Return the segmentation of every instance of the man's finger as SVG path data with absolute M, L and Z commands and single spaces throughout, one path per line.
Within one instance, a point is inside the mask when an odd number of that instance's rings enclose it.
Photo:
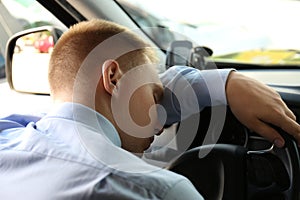
M 284 131 L 293 136 L 296 140 L 299 146 L 300 142 L 300 126 L 294 119 L 294 114 L 284 115 L 286 114 L 281 114 L 277 115 L 273 113 L 273 115 L 267 118 L 262 118 L 261 121 L 268 123 L 269 123 L 280 128 Z
M 283 119 L 281 123 L 280 128 L 294 137 L 297 141 L 298 145 L 300 145 L 300 126 L 297 122 L 292 119 L 288 117 L 287 117 Z
M 288 107 L 285 112 L 287 116 L 291 118 L 292 120 L 296 121 L 296 117 L 294 113 L 293 113 Z
M 262 121 L 258 120 L 257 120 L 255 124 L 253 124 L 253 128 L 250 127 L 251 129 L 267 139 L 269 141 L 272 143 L 274 143 L 277 147 L 281 148 L 284 146 L 285 142 L 282 136 L 273 128 L 267 124 Z

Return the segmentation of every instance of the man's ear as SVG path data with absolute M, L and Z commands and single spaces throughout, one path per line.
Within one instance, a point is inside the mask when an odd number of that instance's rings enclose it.
M 113 91 L 116 87 L 117 82 L 119 81 L 122 75 L 122 71 L 120 69 L 118 62 L 114 60 L 106 60 L 103 64 L 102 68 L 103 80 L 104 89 L 110 94 L 112 94 Z

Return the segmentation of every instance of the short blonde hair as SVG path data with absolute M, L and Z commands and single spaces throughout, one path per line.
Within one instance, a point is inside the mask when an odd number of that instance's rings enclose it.
M 157 62 L 157 57 L 151 45 L 147 43 L 135 34 L 125 27 L 112 22 L 98 19 L 81 22 L 73 26 L 66 32 L 60 38 L 55 46 L 50 59 L 48 77 L 52 96 L 60 92 L 67 92 L 72 90 L 77 73 L 83 62 L 90 52 L 98 45 L 109 38 L 118 34 L 122 34 L 121 40 L 123 41 L 121 45 L 127 45 L 136 46 L 133 51 L 127 52 L 116 59 L 119 63 L 122 70 L 126 71 L 131 68 L 141 64 L 145 61 L 145 55 L 152 62 Z M 111 50 L 118 47 L 113 45 L 109 47 Z

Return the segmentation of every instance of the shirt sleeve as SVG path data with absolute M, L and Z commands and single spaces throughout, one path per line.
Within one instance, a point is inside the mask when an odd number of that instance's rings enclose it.
M 122 176 L 116 176 L 111 174 L 106 177 L 98 182 L 94 187 L 92 191 L 92 197 L 89 199 L 133 199 L 131 200 L 140 199 L 152 199 L 175 200 L 183 200 L 181 199 L 190 200 L 203 200 L 203 198 L 190 181 L 186 177 L 178 179 L 178 176 L 175 177 L 171 175 L 167 177 L 163 175 L 161 180 L 169 180 L 168 183 L 163 184 L 158 180 L 150 176 L 147 180 L 147 175 L 143 178 L 139 177 L 142 183 L 138 184 L 129 177 L 127 179 Z M 155 183 L 162 187 L 152 187 L 150 186 Z M 175 183 L 175 181 L 169 178 L 174 178 L 180 180 Z M 174 182 L 173 187 L 169 184 Z M 168 185 L 171 187 L 166 186 Z
M 164 86 L 164 97 L 161 103 L 167 113 L 166 122 L 165 124 L 168 125 L 175 123 L 187 118 L 193 114 L 200 112 L 203 108 L 209 106 L 226 105 L 227 103 L 225 88 L 227 78 L 230 72 L 235 69 L 223 69 L 199 70 L 194 68 L 183 66 L 173 66 L 160 75 L 160 78 Z M 158 110 L 160 116 L 162 111 L 163 110 Z
M 202 196 L 200 194 L 195 188 L 190 181 L 186 180 L 183 180 L 179 182 L 170 190 L 169 191 L 165 197 L 164 200 L 183 200 L 181 199 L 190 200 L 204 200 Z

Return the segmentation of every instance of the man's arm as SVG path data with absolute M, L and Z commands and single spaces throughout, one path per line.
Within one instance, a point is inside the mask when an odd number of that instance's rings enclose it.
M 166 124 L 169 125 L 187 118 L 193 114 L 197 113 L 207 106 L 227 105 L 227 101 L 226 97 L 225 88 L 226 82 L 228 75 L 233 69 L 216 70 L 210 70 L 200 71 L 196 69 L 190 67 L 182 66 L 174 66 L 159 76 L 165 88 L 164 97 L 160 103 L 161 103 L 167 112 L 167 119 Z
M 260 82 L 251 78 L 245 76 L 231 69 L 217 70 L 209 70 L 201 71 L 189 67 L 179 66 L 174 66 L 161 75 L 161 80 L 166 89 L 164 98 L 161 103 L 165 108 L 168 114 L 167 119 L 167 124 L 177 122 L 199 111 L 206 106 L 223 105 L 228 104 L 236 117 L 247 127 L 260 134 L 271 142 L 275 143 L 276 146 L 281 147 L 284 145 L 284 140 L 276 130 L 269 125 L 270 124 L 281 128 L 293 136 L 294 136 L 300 145 L 300 125 L 295 121 L 295 117 L 291 110 L 285 104 L 278 93 L 271 88 Z

